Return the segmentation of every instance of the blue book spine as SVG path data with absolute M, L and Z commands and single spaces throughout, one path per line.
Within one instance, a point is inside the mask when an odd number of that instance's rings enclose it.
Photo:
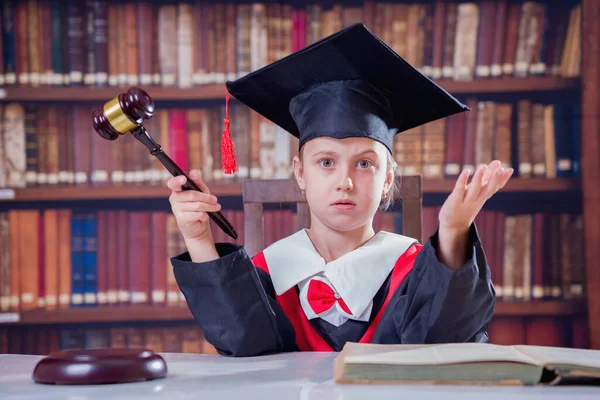
M 61 12 L 62 4 L 58 3 L 53 3 L 51 7 L 52 41 L 52 64 L 53 74 L 52 83 L 56 85 L 62 85 L 64 80 L 62 75 L 66 72 L 63 68 L 63 40 L 61 20 L 62 22 Z
M 2 41 L 3 49 L 4 71 L 4 84 L 8 85 L 12 85 L 16 84 L 16 66 L 15 43 L 14 20 L 15 22 L 14 3 L 9 0 L 7 1 L 3 1 L 2 10 Z
M 544 19 L 544 24 L 542 38 L 541 43 L 540 56 L 540 60 L 538 65 L 533 65 L 531 68 L 534 75 L 545 75 L 547 72 L 549 67 L 551 67 L 552 60 L 548 60 L 548 43 L 550 40 L 550 36 L 551 32 L 550 28 L 555 19 L 553 18 L 553 14 L 555 11 L 554 7 L 550 4 L 541 5 L 545 10 L 546 17 Z
M 85 241 L 83 254 L 84 260 L 84 302 L 86 306 L 93 306 L 97 305 L 97 220 L 95 214 L 89 214 L 85 216 L 84 223 L 84 233 Z
M 572 157 L 572 145 L 569 107 L 563 104 L 554 104 L 554 125 L 556 177 L 563 177 L 572 176 L 573 172 Z
M 572 143 L 572 153 L 573 175 L 577 177 L 581 176 L 581 104 L 573 104 L 571 108 L 572 108 L 572 133 L 571 137 Z
M 81 307 L 83 304 L 83 295 L 84 291 L 83 286 L 83 255 L 82 251 L 83 245 L 83 233 L 81 216 L 73 213 L 71 221 L 71 252 L 72 262 L 71 277 L 72 281 L 71 290 L 71 303 L 72 307 Z
M 571 133 L 569 124 L 568 107 L 562 104 L 554 104 L 554 149 L 556 169 L 556 176 L 559 177 L 571 176 L 573 170 L 573 166 L 571 160 Z

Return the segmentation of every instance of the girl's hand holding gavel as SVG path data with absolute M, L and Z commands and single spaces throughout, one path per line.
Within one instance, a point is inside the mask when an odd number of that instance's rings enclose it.
M 191 170 L 189 174 L 190 179 L 203 191 L 201 192 L 193 190 L 183 190 L 182 187 L 186 182 L 186 176 L 180 176 L 174 177 L 168 180 L 167 185 L 172 192 L 169 198 L 172 210 L 177 222 L 178 227 L 186 241 L 207 241 L 214 243 L 212 238 L 209 221 L 209 216 L 206 212 L 215 212 L 220 210 L 221 206 L 214 195 L 211 195 L 208 188 L 202 179 L 200 171 L 196 170 Z

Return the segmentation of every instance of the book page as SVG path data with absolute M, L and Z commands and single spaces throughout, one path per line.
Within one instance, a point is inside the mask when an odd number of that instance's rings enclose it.
M 366 343 L 346 342 L 343 348 L 343 352 L 346 356 L 367 355 L 371 355 L 381 353 L 386 353 L 391 351 L 400 350 L 415 349 L 429 346 L 433 345 L 405 344 L 407 345 L 397 344 L 388 344 Z
M 362 344 L 349 346 L 344 356 L 344 363 L 402 365 L 435 365 L 478 362 L 492 362 L 499 361 L 523 363 L 533 365 L 541 365 L 532 358 L 518 351 L 511 347 L 484 343 L 453 343 L 449 344 L 423 345 L 387 345 L 389 351 L 384 351 L 384 344 L 372 348 L 373 352 L 369 352 L 368 345 Z
M 541 365 L 550 364 L 564 364 L 578 366 L 583 366 L 595 368 L 600 368 L 600 350 L 591 350 L 570 348 L 558 347 L 523 345 L 518 345 L 513 347 L 522 353 L 527 355 L 537 360 Z

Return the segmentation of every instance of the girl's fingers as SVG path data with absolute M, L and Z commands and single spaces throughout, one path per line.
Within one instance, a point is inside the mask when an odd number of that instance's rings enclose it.
M 187 181 L 187 178 L 183 175 L 175 177 L 170 178 L 167 182 L 167 186 L 171 191 L 176 192 L 182 192 L 201 193 L 210 196 L 210 191 L 207 185 L 203 181 L 201 176 L 201 172 L 197 170 L 191 170 L 189 174 L 190 180 L 196 184 L 200 188 L 201 192 L 194 190 L 188 190 L 184 191 L 182 187 Z M 188 201 L 195 200 L 199 200 L 203 199 L 201 196 L 200 198 L 188 199 Z
M 175 208 L 179 212 L 215 212 L 221 210 L 221 205 L 217 203 L 218 204 L 211 204 L 200 202 L 184 202 L 182 203 L 178 203 Z
M 205 193 L 210 194 L 210 191 L 208 187 L 203 180 L 201 172 L 198 170 L 191 170 L 189 176 L 190 174 L 190 179 Z
M 194 190 L 184 190 L 186 191 L 176 192 L 172 195 L 174 201 L 179 202 L 202 202 L 212 204 L 216 204 L 217 200 L 216 196 Z
M 509 168 L 505 170 L 504 170 L 502 175 L 500 179 L 498 190 L 502 189 L 508 181 L 514 172 L 514 170 L 513 168 Z
M 171 190 L 175 192 L 179 192 L 183 191 L 182 186 L 187 180 L 185 176 L 176 176 L 178 177 L 173 177 L 168 180 L 167 183 L 167 187 Z
M 485 171 L 482 181 L 483 186 L 485 186 L 490 180 L 494 175 L 497 169 L 501 167 L 501 162 L 498 160 L 494 160 L 489 164 L 487 169 Z
M 466 197 L 465 201 L 469 201 L 477 198 L 481 190 L 483 177 L 488 167 L 487 165 L 480 165 L 476 170 L 474 175 L 467 189 Z
M 486 188 L 485 194 L 486 198 L 490 198 L 494 194 L 503 188 L 507 182 L 510 178 L 514 171 L 512 168 L 505 169 L 503 168 L 498 168 L 494 174 L 489 188 Z
M 470 170 L 466 169 L 461 172 L 461 173 L 457 179 L 455 186 L 453 191 L 458 198 L 462 200 L 463 199 L 466 192 L 466 187 L 470 173 Z
M 209 216 L 206 212 L 188 211 L 184 211 L 186 212 L 181 212 L 177 214 L 177 218 L 179 222 L 186 223 L 192 223 L 200 221 L 203 222 L 208 222 L 209 218 Z
M 493 194 L 497 192 L 500 186 L 501 181 L 503 178 L 503 168 L 496 168 L 494 172 L 490 178 L 488 184 L 484 188 L 482 192 L 484 199 L 490 198 Z

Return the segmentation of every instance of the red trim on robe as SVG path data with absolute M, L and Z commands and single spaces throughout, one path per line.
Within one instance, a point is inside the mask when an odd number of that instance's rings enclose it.
M 276 300 L 290 321 L 295 331 L 296 337 L 296 344 L 301 351 L 315 351 L 332 352 L 333 350 L 314 328 L 305 314 L 301 306 L 299 298 L 294 288 L 291 288 L 281 295 L 276 295 Z M 412 244 L 397 260 L 393 269 L 389 290 L 383 303 L 377 314 L 362 337 L 359 342 L 364 343 L 370 343 L 387 306 L 393 295 L 412 269 L 416 258 L 423 246 L 419 244 Z M 255 266 L 260 269 L 269 274 L 268 266 L 263 252 L 259 252 L 252 260 Z

